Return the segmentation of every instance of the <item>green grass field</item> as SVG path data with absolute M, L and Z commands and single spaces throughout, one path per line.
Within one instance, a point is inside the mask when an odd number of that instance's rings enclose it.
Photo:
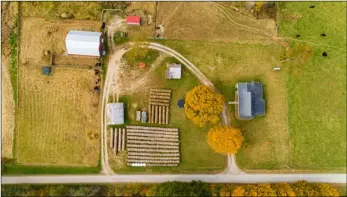
M 160 66 L 153 71 L 150 82 L 138 92 L 132 95 L 127 95 L 120 98 L 119 100 L 128 101 L 128 123 L 135 124 L 140 124 L 135 122 L 135 111 L 144 107 L 148 107 L 148 98 L 149 88 L 167 88 L 172 89 L 172 93 L 170 113 L 170 123 L 167 127 L 174 127 L 179 128 L 181 161 L 178 167 L 160 167 L 144 168 L 128 167 L 114 168 L 115 172 L 130 173 L 140 172 L 153 173 L 165 172 L 172 173 L 184 173 L 192 171 L 203 172 L 212 172 L 221 171 L 225 167 L 226 157 L 222 155 L 213 152 L 213 151 L 207 144 L 205 137 L 210 126 L 200 128 L 187 119 L 184 113 L 184 109 L 177 108 L 177 101 L 180 99 L 185 97 L 185 93 L 200 83 L 196 79 L 188 70 L 183 69 L 182 79 L 178 80 L 166 80 L 164 74 L 166 67 L 166 63 L 171 62 L 178 62 L 172 58 L 166 58 Z M 155 126 L 162 126 L 164 125 L 149 124 Z
M 281 11 L 280 15 L 281 22 L 279 27 L 281 36 L 293 37 L 297 34 L 302 35 L 297 39 L 313 42 L 321 45 L 306 44 L 312 47 L 313 52 L 310 61 L 303 62 L 303 64 L 296 64 L 289 61 L 286 65 L 290 67 L 288 74 L 287 89 L 288 94 L 289 122 L 289 127 L 291 156 L 290 161 L 293 167 L 305 169 L 325 169 L 346 168 L 346 3 L 340 2 L 287 2 L 280 4 Z M 287 17 L 294 14 L 301 17 L 299 20 L 289 20 Z M 296 41 L 291 44 L 294 49 L 301 43 Z M 325 51 L 329 55 L 324 58 L 321 54 Z M 309 9 L 309 5 L 315 5 L 315 9 Z M 326 34 L 326 38 L 321 36 L 322 32 Z M 330 45 L 334 47 L 322 46 L 322 45 Z
M 34 166 L 20 165 L 16 164 L 13 160 L 13 162 L 5 162 L 7 163 L 2 162 L 2 174 L 5 175 L 10 175 L 31 174 L 96 174 L 100 173 L 101 168 L 100 164 L 96 167 L 65 167 L 45 166 Z
M 237 161 L 240 167 L 247 169 L 287 169 L 328 170 L 345 170 L 346 157 L 345 152 L 346 95 L 346 30 L 346 3 L 296 3 L 280 3 L 280 22 L 279 27 L 281 36 L 299 40 L 294 41 L 287 39 L 289 46 L 288 54 L 290 61 L 280 62 L 280 55 L 286 52 L 285 48 L 278 45 L 244 44 L 233 43 L 233 44 L 184 41 L 159 41 L 162 43 L 173 48 L 181 53 L 197 66 L 224 94 L 229 101 L 234 99 L 234 86 L 236 82 L 254 80 L 261 81 L 264 85 L 266 104 L 266 116 L 256 118 L 251 121 L 238 121 L 233 117 L 232 123 L 236 126 L 241 127 L 246 140 L 244 145 L 237 155 Z M 270 69 L 275 65 L 283 67 L 281 72 L 275 72 Z M 325 51 L 329 55 L 326 57 L 320 55 Z M 314 9 L 307 8 L 312 4 L 316 5 Z M 294 37 L 300 33 L 299 39 Z M 323 38 L 322 33 L 328 35 Z M 233 105 L 229 109 L 233 111 Z
M 162 44 L 169 46 L 178 51 L 199 68 L 215 85 L 224 95 L 227 101 L 234 101 L 234 88 L 236 83 L 242 81 L 250 81 L 254 80 L 262 82 L 264 85 L 266 103 L 266 116 L 257 118 L 251 121 L 237 121 L 234 116 L 234 106 L 228 105 L 232 115 L 232 125 L 241 128 L 246 139 L 244 145 L 237 155 L 237 161 L 240 167 L 247 168 L 265 168 L 269 169 L 276 168 L 281 168 L 289 163 L 289 140 L 287 124 L 287 107 L 282 103 L 286 103 L 286 76 L 284 72 L 276 72 L 272 71 L 272 67 L 276 65 L 280 65 L 279 56 L 284 49 L 278 45 L 245 44 L 216 42 L 212 43 L 199 41 L 162 41 Z

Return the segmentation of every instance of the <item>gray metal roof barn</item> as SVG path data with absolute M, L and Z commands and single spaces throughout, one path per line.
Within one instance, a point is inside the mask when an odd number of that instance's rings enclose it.
M 108 104 L 107 105 L 107 112 L 106 110 L 107 116 L 107 124 L 110 125 L 115 125 L 124 124 L 124 104 L 122 103 L 110 103 Z
M 97 56 L 98 57 L 100 56 L 103 49 L 103 38 L 102 33 L 98 32 L 80 31 L 70 30 L 67 35 L 65 40 L 67 52 L 68 54 L 75 55 Z
M 265 114 L 265 101 L 263 98 L 263 86 L 261 83 L 257 82 L 253 82 L 249 83 L 237 83 L 236 86 L 238 97 L 238 103 L 237 108 L 238 114 L 241 119 L 251 119 L 255 117 L 256 116 L 264 116 Z

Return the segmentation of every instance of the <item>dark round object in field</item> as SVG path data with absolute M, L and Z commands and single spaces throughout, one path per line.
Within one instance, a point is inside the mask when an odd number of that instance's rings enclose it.
M 321 36 L 324 37 L 327 35 L 324 33 L 322 33 Z
M 300 36 L 300 34 L 296 35 L 296 38 L 299 38 Z
M 323 52 L 322 55 L 323 56 L 325 57 L 328 56 L 326 52 Z
M 314 7 L 316 6 L 312 5 L 308 8 L 316 8 Z
M 103 21 L 101 28 L 101 29 L 105 29 L 106 25 L 105 21 L 104 23 Z
M 184 108 L 184 103 L 185 103 L 184 99 L 179 99 L 181 100 L 178 100 L 177 104 L 178 108 Z

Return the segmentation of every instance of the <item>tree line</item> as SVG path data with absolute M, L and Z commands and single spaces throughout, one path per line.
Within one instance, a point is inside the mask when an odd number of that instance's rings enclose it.
M 134 197 L 155 196 L 191 196 L 202 197 L 213 196 L 217 197 L 226 196 L 310 196 L 341 196 L 338 189 L 329 184 L 315 183 L 309 183 L 305 181 L 301 181 L 291 184 L 286 183 L 260 184 L 210 184 L 199 181 L 193 181 L 188 183 L 175 181 L 173 182 L 167 182 L 159 184 L 140 184 L 134 183 L 130 184 L 98 185 L 2 185 L 1 195 L 4 196 L 130 196 Z

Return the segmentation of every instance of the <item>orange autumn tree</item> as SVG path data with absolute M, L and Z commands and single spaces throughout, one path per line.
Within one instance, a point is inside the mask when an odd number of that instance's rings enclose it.
M 211 129 L 210 129 L 207 135 L 207 141 L 210 147 L 216 152 L 224 154 L 235 153 L 236 153 L 241 146 L 244 140 L 240 129 L 235 128 L 231 127 L 226 127 L 218 126 Z
M 205 125 L 205 124 L 209 122 L 213 124 L 217 123 L 219 120 L 219 115 L 223 112 L 224 98 L 222 95 L 215 92 L 210 88 L 204 85 L 199 85 L 194 88 L 187 93 L 186 96 L 184 108 L 186 116 L 193 121 L 193 122 L 201 127 Z

